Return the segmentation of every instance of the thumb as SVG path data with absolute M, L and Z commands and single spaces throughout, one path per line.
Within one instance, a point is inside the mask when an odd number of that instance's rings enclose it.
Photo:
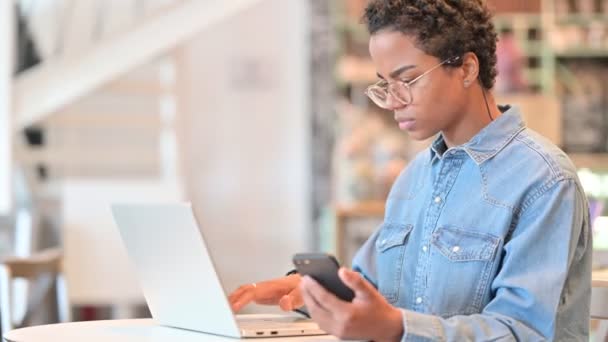
M 360 273 L 341 267 L 338 272 L 339 276 L 344 283 L 355 292 L 355 297 L 365 298 L 369 298 L 374 292 L 372 285 L 366 280 L 362 277 Z
M 301 295 L 299 287 L 295 287 L 292 291 L 282 297 L 279 301 L 279 307 L 284 311 L 292 311 L 304 305 L 303 299 Z

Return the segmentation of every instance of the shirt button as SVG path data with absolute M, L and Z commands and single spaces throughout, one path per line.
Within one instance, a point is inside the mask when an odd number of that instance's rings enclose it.
M 458 252 L 460 249 L 460 247 L 458 246 L 454 246 L 452 249 L 453 252 Z
M 427 252 L 428 249 L 427 246 L 423 246 L 422 249 L 424 252 Z
M 417 297 L 416 299 L 416 303 L 419 304 L 423 303 L 422 302 L 422 298 L 421 297 Z
M 387 241 L 385 240 L 387 239 L 383 239 L 380 243 L 381 246 L 385 245 Z
M 437 196 L 436 198 L 435 196 L 434 202 L 436 203 L 440 203 L 442 201 L 441 197 Z

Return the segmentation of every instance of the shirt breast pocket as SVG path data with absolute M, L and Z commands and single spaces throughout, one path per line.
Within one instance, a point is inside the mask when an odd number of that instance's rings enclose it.
M 477 313 L 481 311 L 481 307 L 484 297 L 488 295 L 493 268 L 497 249 L 500 244 L 500 239 L 490 234 L 451 227 L 439 227 L 434 233 L 432 239 L 432 246 L 431 269 L 428 275 L 429 292 L 433 293 L 430 311 L 434 314 L 446 316 Z
M 401 280 L 401 274 L 403 267 L 403 260 L 405 253 L 406 243 L 413 226 L 410 224 L 384 223 L 381 228 L 376 242 L 377 258 L 376 262 L 378 273 L 378 288 L 380 292 L 389 302 L 393 303 L 398 300 Z

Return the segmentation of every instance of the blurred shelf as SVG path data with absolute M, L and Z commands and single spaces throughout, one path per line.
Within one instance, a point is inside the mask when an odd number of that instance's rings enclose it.
M 539 41 L 535 41 L 529 40 L 531 41 L 527 41 L 521 42 L 522 46 L 522 48 L 526 56 L 538 56 L 538 57 L 542 56 L 545 51 L 545 47 L 543 42 Z
M 359 84 L 372 84 L 378 82 L 379 80 L 375 66 L 371 61 L 371 59 L 367 58 L 346 55 L 340 58 L 336 66 L 337 77 L 343 82 Z
M 345 242 L 347 226 L 347 222 L 355 218 L 382 218 L 384 215 L 385 202 L 373 200 L 371 201 L 365 201 L 349 203 L 342 203 L 334 204 L 334 208 L 336 217 L 335 236 L 335 253 L 339 260 L 345 260 L 346 254 Z
M 544 71 L 540 68 L 527 68 L 523 70 L 523 71 L 525 78 L 529 83 L 536 84 L 542 82 L 543 72 Z
M 349 18 L 338 18 L 335 22 L 335 26 L 337 30 L 343 33 L 348 32 L 358 41 L 367 43 L 367 39 L 369 38 L 369 33 L 367 30 L 366 26 L 360 23 Z
M 556 19 L 555 21 L 557 25 L 584 25 L 586 26 L 596 22 L 599 23 L 603 23 L 608 24 L 608 14 L 600 14 L 596 13 L 592 14 L 587 14 L 573 13 L 575 14 L 561 15 L 556 15 Z
M 608 48 L 570 48 L 572 49 L 561 50 L 563 51 L 556 50 L 555 53 L 556 57 L 561 58 L 608 58 Z
M 542 25 L 542 21 L 541 16 L 537 13 L 526 13 L 517 12 L 513 13 L 506 13 L 498 14 L 494 15 L 494 22 L 496 26 L 498 31 L 503 28 L 507 27 L 516 30 L 528 29 L 530 27 L 539 27 Z
M 586 168 L 594 170 L 603 171 L 608 171 L 608 153 L 568 153 L 568 155 L 574 163 L 577 168 Z
M 604 269 L 593 270 L 592 275 L 592 286 L 595 287 L 601 287 L 608 288 L 608 268 L 604 268 Z
M 334 205 L 336 214 L 337 217 L 341 217 L 345 218 L 350 217 L 378 216 L 383 216 L 384 213 L 385 203 L 384 201 L 363 201 L 361 202 L 356 202 L 344 204 L 338 204 Z
M 543 7 L 543 0 L 512 1 L 496 0 L 486 0 L 486 2 L 491 11 L 497 15 L 502 15 L 516 13 L 519 15 L 536 15 L 540 12 Z

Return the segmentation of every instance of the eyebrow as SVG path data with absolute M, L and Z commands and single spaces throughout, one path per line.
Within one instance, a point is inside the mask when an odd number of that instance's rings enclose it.
M 389 75 L 391 78 L 395 78 L 407 70 L 417 67 L 414 65 L 405 65 L 391 72 Z M 378 72 L 377 75 L 380 79 L 384 79 Z

